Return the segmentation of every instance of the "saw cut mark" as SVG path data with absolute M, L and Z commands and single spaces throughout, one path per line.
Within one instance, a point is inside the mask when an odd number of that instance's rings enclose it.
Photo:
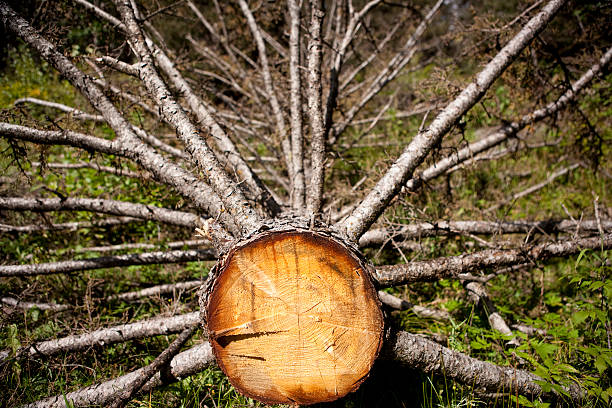
M 209 297 L 207 307 L 207 322 L 210 341 L 220 366 L 235 387 L 245 395 L 267 403 L 282 404 L 309 404 L 335 400 L 356 389 L 366 377 L 378 353 L 382 340 L 383 318 L 375 291 L 369 279 L 369 275 L 355 255 L 333 239 L 311 232 L 291 232 L 269 233 L 229 252 Z

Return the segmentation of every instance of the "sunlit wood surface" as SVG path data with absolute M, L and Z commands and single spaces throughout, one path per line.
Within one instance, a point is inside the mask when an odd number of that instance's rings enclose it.
M 290 403 L 307 404 L 337 399 L 356 389 L 370 370 L 381 344 L 383 320 L 374 289 L 368 277 L 355 257 L 342 246 L 328 238 L 308 232 L 285 232 L 266 236 L 232 253 L 211 294 L 208 307 L 208 325 L 210 340 L 220 365 L 234 386 L 246 395 L 268 403 Z

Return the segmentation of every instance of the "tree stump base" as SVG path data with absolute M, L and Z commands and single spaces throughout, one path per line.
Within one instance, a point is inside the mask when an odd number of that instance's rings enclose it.
M 294 230 L 281 232 L 267 232 L 236 246 L 215 266 L 213 283 L 201 297 L 210 341 L 218 363 L 234 387 L 246 396 L 271 404 L 309 404 L 335 400 L 357 389 L 367 376 L 379 352 L 383 337 L 383 317 L 376 292 L 370 280 L 368 268 L 353 251 L 335 239 L 315 232 Z

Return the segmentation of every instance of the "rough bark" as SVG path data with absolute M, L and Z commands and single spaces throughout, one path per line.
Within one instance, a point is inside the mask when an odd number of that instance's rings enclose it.
M 571 220 L 523 221 L 451 221 L 439 220 L 441 221 L 409 224 L 395 229 L 374 229 L 363 234 L 359 241 L 359 246 L 363 248 L 382 244 L 390 239 L 403 240 L 416 239 L 444 235 L 466 235 L 470 234 L 485 235 L 520 234 L 556 234 L 560 233 L 585 234 L 593 234 L 598 232 L 598 225 L 596 220 L 583 220 L 579 221 Z M 612 220 L 602 220 L 602 229 L 606 232 L 612 231 Z
M 428 128 L 421 131 L 416 135 L 398 159 L 354 211 L 339 227 L 345 230 L 348 238 L 353 241 L 357 241 L 364 232 L 369 228 L 388 206 L 391 200 L 400 190 L 410 177 L 417 166 L 421 164 L 431 150 L 452 127 L 456 121 L 468 111 L 485 93 L 492 84 L 531 41 L 546 25 L 565 1 L 561 0 L 551 0 L 537 15 L 533 17 L 513 39 L 497 54 L 465 89 L 435 118 Z
M 591 249 L 595 250 L 601 248 L 608 249 L 612 248 L 612 234 L 607 234 L 600 238 L 587 238 L 561 242 L 545 243 L 522 249 L 500 250 L 485 250 L 474 253 L 442 258 L 426 261 L 417 261 L 407 264 L 383 266 L 377 267 L 374 278 L 379 286 L 394 286 L 414 282 L 436 281 L 440 279 L 451 278 L 459 278 L 460 274 L 476 271 L 484 268 L 505 266 L 557 257 L 567 256 L 579 253 L 582 249 Z
M 69 336 L 57 339 L 38 342 L 16 351 L 16 357 L 29 356 L 49 356 L 60 353 L 86 350 L 98 346 L 120 343 L 135 339 L 177 333 L 198 323 L 199 319 L 199 312 L 194 312 L 186 314 L 168 317 L 161 317 L 97 330 L 87 333 Z M 11 355 L 7 350 L 0 352 L 0 361 L 6 360 Z
M 217 255 L 215 250 L 207 249 L 198 249 L 196 250 L 179 250 L 163 252 L 153 252 L 137 254 L 131 254 L 84 259 L 24 265 L 0 265 L 0 277 L 18 277 L 48 274 L 67 273 L 106 268 L 137 265 L 143 265 L 177 263 L 215 260 Z
M 149 297 L 172 293 L 191 290 L 196 288 L 202 285 L 205 281 L 199 280 L 192 281 L 158 285 L 135 291 L 127 292 L 109 296 L 105 299 L 108 301 L 126 301 L 126 302 L 138 300 L 144 297 Z
M 113 200 L 82 198 L 33 198 L 11 197 L 0 197 L 0 210 L 45 212 L 52 211 L 86 211 L 135 218 L 160 222 L 190 228 L 194 228 L 202 223 L 203 219 L 194 214 L 148 205 Z
M 381 357 L 393 359 L 411 368 L 420 370 L 426 373 L 443 376 L 473 387 L 475 392 L 486 393 L 501 393 L 511 395 L 522 395 L 533 398 L 546 395 L 538 383 L 542 378 L 523 370 L 512 367 L 503 367 L 476 359 L 459 352 L 452 350 L 419 336 L 405 332 L 400 332 L 393 335 L 387 341 Z M 575 403 L 579 402 L 583 396 L 581 391 L 576 385 L 567 389 Z
M 527 126 L 542 120 L 555 114 L 570 102 L 575 99 L 579 92 L 587 86 L 602 70 L 610 61 L 612 57 L 612 47 L 604 53 L 597 63 L 588 70 L 576 81 L 571 86 L 565 93 L 556 100 L 550 103 L 543 108 L 534 111 L 524 116 L 519 120 L 503 126 L 480 140 L 470 144 L 445 158 L 437 162 L 407 182 L 405 186 L 408 191 L 414 191 L 424 183 L 433 179 L 445 173 L 458 164 L 467 160 L 482 152 L 498 145 L 516 135 Z
M 180 350 L 180 349 L 193 334 L 197 327 L 197 323 L 182 331 L 176 339 L 149 365 L 140 370 L 140 375 L 127 385 L 122 391 L 118 393 L 117 397 L 112 403 L 111 408 L 121 408 L 136 395 L 155 373 L 168 364 L 176 355 Z
M 19 226 L 15 225 L 0 224 L 0 232 L 18 232 L 27 233 L 47 231 L 75 231 L 79 229 L 102 227 L 120 225 L 133 222 L 142 221 L 141 219 L 129 217 L 119 217 L 117 218 L 108 218 L 91 221 L 61 223 L 49 224 L 40 224 L 23 225 Z
M 4 1 L 0 1 L 0 17 L 7 28 L 21 38 L 35 50 L 78 89 L 87 99 L 94 108 L 103 115 L 118 137 L 113 143 L 117 146 L 115 153 L 122 156 L 131 158 L 148 170 L 159 180 L 171 186 L 184 196 L 190 199 L 194 204 L 212 214 L 220 215 L 219 220 L 229 231 L 238 235 L 241 230 L 234 218 L 224 211 L 220 199 L 210 187 L 178 166 L 170 163 L 151 149 L 141 143 L 138 138 L 133 132 L 130 125 L 92 80 L 82 72 L 63 55 L 57 51 L 53 45 L 43 38 L 22 18 L 15 13 Z
M 142 375 L 143 368 L 120 377 L 90 386 L 73 392 L 44 399 L 24 406 L 24 408 L 65 408 L 67 405 L 65 401 L 69 401 L 74 406 L 89 406 L 93 405 L 106 406 L 113 402 L 119 389 L 123 389 L 129 384 Z M 203 370 L 214 362 L 214 357 L 209 343 L 207 342 L 195 346 L 175 356 L 167 366 L 153 376 L 141 389 L 143 393 L 163 385 L 169 384 L 197 373 Z
M 302 113 L 302 90 L 300 68 L 301 40 L 300 25 L 301 17 L 300 2 L 297 0 L 289 0 L 288 5 L 290 17 L 290 63 L 289 67 L 290 79 L 290 104 L 291 126 L 291 146 L 293 171 L 292 184 L 292 204 L 293 208 L 300 211 L 304 211 L 305 199 L 305 184 L 303 144 Z
M 225 172 L 204 139 L 199 135 L 199 131 L 189 119 L 179 104 L 178 104 L 155 68 L 154 59 L 147 45 L 141 29 L 137 22 L 129 1 L 121 0 L 116 0 L 115 4 L 123 19 L 128 36 L 128 40 L 140 59 L 138 66 L 140 79 L 151 96 L 157 101 L 162 116 L 175 130 L 179 139 L 185 143 L 186 150 L 192 157 L 192 161 L 204 175 L 223 203 L 232 214 L 243 235 L 259 228 L 262 219 L 251 207 L 241 189 Z

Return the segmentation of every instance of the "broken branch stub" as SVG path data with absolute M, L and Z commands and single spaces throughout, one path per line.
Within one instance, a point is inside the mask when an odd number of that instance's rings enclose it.
M 265 232 L 235 246 L 227 254 L 214 268 L 212 284 L 201 292 L 200 300 L 210 342 L 218 363 L 235 388 L 246 395 L 266 403 L 295 404 L 304 405 L 336 400 L 357 389 L 367 376 L 380 350 L 383 338 L 383 318 L 376 290 L 371 282 L 369 268 L 354 251 L 338 240 L 322 233 L 296 229 Z

